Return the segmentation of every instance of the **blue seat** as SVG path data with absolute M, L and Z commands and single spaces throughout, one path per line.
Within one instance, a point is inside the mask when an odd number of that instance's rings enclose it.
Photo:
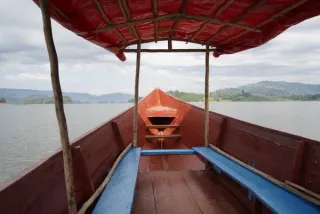
M 300 214 L 304 213 L 309 214 L 320 214 L 320 207 L 313 204 L 279 186 L 274 184 L 266 179 L 251 171 L 219 153 L 209 147 L 194 147 L 193 149 L 207 160 L 216 167 L 228 175 L 240 184 L 246 188 L 252 191 L 255 196 L 272 211 L 276 213 L 285 214 Z
M 122 159 L 116 169 L 111 179 L 105 188 L 95 207 L 93 211 L 94 214 L 127 214 L 131 213 L 132 206 L 134 198 L 135 191 L 135 187 L 137 178 L 141 148 L 131 148 L 128 152 Z

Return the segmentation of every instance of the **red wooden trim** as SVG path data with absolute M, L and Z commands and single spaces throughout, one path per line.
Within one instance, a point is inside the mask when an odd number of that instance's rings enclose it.
M 86 161 L 83 156 L 81 152 L 80 146 L 77 146 L 72 148 L 73 160 L 74 172 L 76 176 L 76 179 L 81 181 L 80 182 L 83 184 L 83 188 L 85 193 L 86 198 L 89 198 L 94 192 L 94 188 L 90 175 Z
M 223 147 L 222 146 L 222 139 L 224 132 L 226 124 L 226 119 L 224 116 L 220 124 L 220 127 L 218 135 L 216 144 L 215 146 L 219 148 Z
M 125 144 L 121 135 L 119 127 L 117 122 L 116 121 L 112 121 L 111 124 L 113 132 L 116 138 L 117 143 L 118 143 L 121 150 L 123 150 L 125 148 Z
M 299 184 L 300 182 L 300 176 L 303 163 L 303 158 L 306 145 L 307 144 L 303 141 L 298 141 L 296 142 L 296 146 L 295 153 L 293 163 L 292 176 L 291 181 L 294 183 Z
M 254 197 L 253 201 L 253 205 L 252 212 L 254 214 L 262 214 L 262 204 L 260 200 L 255 197 Z

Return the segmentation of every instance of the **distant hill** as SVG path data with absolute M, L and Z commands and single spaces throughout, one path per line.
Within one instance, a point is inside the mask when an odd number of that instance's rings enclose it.
M 85 93 L 64 92 L 62 96 L 67 96 L 71 98 L 74 103 L 118 103 L 127 102 L 134 97 L 132 94 L 120 93 L 115 93 L 100 95 L 93 95 L 86 93 Z M 23 104 L 25 98 L 26 99 L 38 97 L 52 97 L 54 92 L 50 91 L 35 90 L 27 89 L 14 89 L 0 88 L 0 97 L 6 98 L 5 99 L 7 104 Z
M 244 92 L 256 95 L 277 96 L 300 95 L 311 95 L 320 94 L 320 85 L 312 84 L 306 84 L 293 82 L 277 81 L 262 81 L 257 83 L 245 85 L 234 88 L 232 88 L 220 89 L 212 93 L 215 94 L 219 95 L 230 94 L 241 94 L 243 90 Z

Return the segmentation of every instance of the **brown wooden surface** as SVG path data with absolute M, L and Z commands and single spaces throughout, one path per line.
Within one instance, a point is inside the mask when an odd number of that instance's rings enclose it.
M 305 149 L 305 142 L 303 141 L 297 141 L 296 143 L 296 147 L 294 156 L 293 165 L 292 173 L 292 177 L 291 181 L 294 183 L 299 184 L 301 176 L 300 177 L 302 170 L 304 153 Z
M 156 171 L 152 172 L 139 173 L 137 183 L 137 188 L 132 213 L 135 214 L 149 213 L 166 214 L 170 213 L 185 214 L 196 214 L 231 213 L 247 213 L 246 211 L 225 188 L 214 173 L 211 171 Z

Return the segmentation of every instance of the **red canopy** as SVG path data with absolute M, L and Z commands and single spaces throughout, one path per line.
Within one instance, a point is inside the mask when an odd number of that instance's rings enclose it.
M 310 18 L 320 14 L 320 0 L 50 0 L 51 17 L 66 28 L 80 36 L 112 52 L 122 61 L 126 59 L 122 49 L 134 44 L 165 40 L 182 41 L 212 46 L 217 50 L 213 53 L 216 57 L 222 54 L 230 54 L 259 46 L 274 38 L 290 27 Z M 38 4 L 38 0 L 33 0 Z

